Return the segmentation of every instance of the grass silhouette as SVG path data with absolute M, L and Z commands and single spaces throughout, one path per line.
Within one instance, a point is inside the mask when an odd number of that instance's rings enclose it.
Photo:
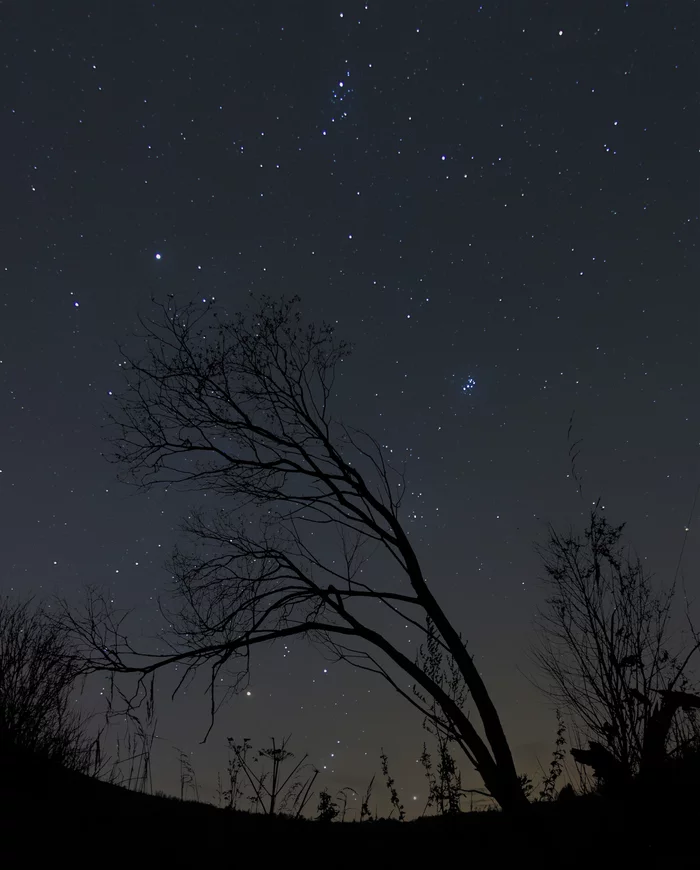
M 15 751 L 0 758 L 0 808 L 4 828 L 3 855 L 8 861 L 15 852 L 26 855 L 30 844 L 36 856 L 46 848 L 59 857 L 63 848 L 101 848 L 100 866 L 132 864 L 136 866 L 179 866 L 185 860 L 231 858 L 232 850 L 257 850 L 261 867 L 285 855 L 309 855 L 321 848 L 328 859 L 379 861 L 380 854 L 392 859 L 415 859 L 421 849 L 444 850 L 471 858 L 581 865 L 595 861 L 607 867 L 637 859 L 648 865 L 651 860 L 694 855 L 696 849 L 689 834 L 700 807 L 696 790 L 697 761 L 691 775 L 671 779 L 662 793 L 651 794 L 641 786 L 617 800 L 594 794 L 545 803 L 533 803 L 528 814 L 505 814 L 497 810 L 423 817 L 410 821 L 383 819 L 360 822 L 328 823 L 282 815 L 270 816 L 216 807 L 202 802 L 136 792 Z M 29 830 L 42 831 L 41 839 L 28 837 Z

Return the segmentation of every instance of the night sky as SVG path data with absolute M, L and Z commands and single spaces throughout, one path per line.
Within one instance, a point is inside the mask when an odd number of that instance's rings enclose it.
M 349 423 L 365 427 L 409 464 L 404 517 L 430 583 L 467 639 L 499 707 L 520 769 L 534 774 L 551 752 L 556 724 L 551 711 L 525 677 L 532 618 L 541 594 L 533 542 L 543 538 L 546 522 L 579 522 L 598 495 L 661 580 L 672 577 L 685 535 L 684 574 L 697 594 L 698 532 L 684 532 L 699 476 L 699 245 L 698 4 L 689 0 L 570 0 L 559 2 L 215 2 L 82 2 L 1 5 L 0 249 L 0 590 L 78 598 L 86 584 L 106 585 L 117 606 L 135 607 L 133 630 L 155 635 L 161 624 L 155 601 L 170 581 L 163 566 L 192 495 L 141 495 L 120 484 L 102 454 L 105 408 L 121 385 L 117 344 L 157 298 L 213 299 L 236 311 L 255 293 L 299 294 L 308 317 L 329 320 L 356 348 L 338 384 L 336 411 Z M 197 683 L 171 705 L 164 680 L 159 696 L 155 786 L 178 791 L 175 745 L 191 752 L 203 797 L 210 798 L 226 757 L 225 736 L 292 736 L 292 749 L 309 753 L 330 788 L 365 787 L 385 746 L 404 802 L 426 797 L 418 756 L 424 736 L 419 714 L 373 676 L 325 661 L 319 652 L 300 640 L 257 651 L 250 693 L 226 707 L 206 745 L 207 701 Z M 573 411 L 584 497 L 569 476 L 567 428 Z M 92 685 L 84 703 L 98 707 L 100 686 Z

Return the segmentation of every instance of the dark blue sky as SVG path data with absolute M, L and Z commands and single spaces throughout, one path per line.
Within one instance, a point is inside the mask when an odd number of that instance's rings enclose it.
M 531 771 L 552 747 L 555 719 L 522 675 L 532 616 L 539 597 L 533 541 L 543 537 L 545 521 L 579 521 L 586 504 L 600 495 L 615 519 L 628 520 L 630 539 L 662 579 L 673 574 L 698 477 L 698 278 L 698 6 L 689 0 L 529 2 L 142 2 L 75 2 L 69 5 L 25 2 L 2 6 L 0 320 L 0 519 L 3 561 L 0 589 L 77 595 L 87 583 L 108 585 L 117 603 L 136 607 L 136 630 L 157 631 L 156 597 L 169 582 L 163 566 L 188 496 L 139 496 L 123 488 L 102 456 L 103 405 L 120 383 L 116 341 L 129 332 L 153 295 L 212 298 L 235 310 L 254 292 L 300 294 L 309 317 L 330 319 L 356 347 L 339 385 L 337 407 L 346 421 L 364 426 L 410 463 L 406 521 L 430 579 L 475 653 L 500 708 L 520 766 Z M 415 762 L 423 738 L 418 715 L 370 676 L 327 663 L 299 641 L 259 653 L 251 695 L 231 703 L 205 748 L 206 702 L 196 687 L 159 713 L 158 784 L 176 788 L 177 767 L 171 742 L 190 750 L 205 794 L 225 764 L 225 737 L 293 734 L 293 745 L 325 770 L 330 785 L 364 787 L 386 746 L 405 800 L 426 792 Z M 566 426 L 575 409 L 576 437 L 583 438 L 584 503 L 568 476 Z M 698 538 L 692 529 L 684 557 L 688 582 L 697 584 Z

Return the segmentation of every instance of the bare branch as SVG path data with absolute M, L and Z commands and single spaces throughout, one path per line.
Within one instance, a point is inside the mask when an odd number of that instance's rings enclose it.
M 700 646 L 697 640 L 688 648 L 671 633 L 670 619 L 675 587 L 664 590 L 655 589 L 640 560 L 621 545 L 623 526 L 611 526 L 596 504 L 584 536 L 562 535 L 550 528 L 548 543 L 541 551 L 549 594 L 545 609 L 538 614 L 538 643 L 531 653 L 547 682 L 539 687 L 570 716 L 590 743 L 591 750 L 578 749 L 579 758 L 593 759 L 599 771 L 604 770 L 618 781 L 627 781 L 652 763 L 658 766 L 678 742 L 688 741 L 690 722 L 680 714 L 689 707 L 685 693 L 691 685 L 686 673 L 691 659 Z
M 404 672 L 437 706 L 432 714 L 457 740 L 481 774 L 487 787 L 504 808 L 523 807 L 525 800 L 500 719 L 470 653 L 426 583 L 417 554 L 401 522 L 400 507 L 405 488 L 405 469 L 394 467 L 376 438 L 333 418 L 331 407 L 338 369 L 350 353 L 350 346 L 335 339 L 332 327 L 303 324 L 297 299 L 274 301 L 264 298 L 257 309 L 229 317 L 212 306 L 157 304 L 154 319 L 141 318 L 143 357 L 123 353 L 126 388 L 116 401 L 112 458 L 138 488 L 176 486 L 206 495 L 207 510 L 194 506 L 183 527 L 188 545 L 175 551 L 169 567 L 174 578 L 173 608 L 166 612 L 170 629 L 159 636 L 155 652 L 131 647 L 119 616 L 95 598 L 81 616 L 67 616 L 83 650 L 86 670 L 104 669 L 141 678 L 169 665 L 183 667 L 182 681 L 207 665 L 212 719 L 220 703 L 246 680 L 251 650 L 259 644 L 301 635 L 324 644 L 341 658 L 352 659 L 359 652 L 343 643 L 346 638 L 358 638 L 381 657 L 365 653 L 363 663 L 415 704 L 389 669 Z M 397 614 L 423 637 L 430 622 L 436 647 L 447 653 L 466 685 L 483 730 L 483 738 L 464 707 L 444 689 L 437 674 L 428 674 L 386 638 L 384 614 Z M 369 562 L 379 551 L 389 558 L 397 573 L 379 586 L 370 580 Z M 418 706 L 426 716 L 431 704 Z

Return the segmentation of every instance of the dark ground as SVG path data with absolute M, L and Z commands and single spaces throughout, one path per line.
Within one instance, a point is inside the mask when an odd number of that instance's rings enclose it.
M 494 811 L 464 814 L 454 819 L 426 818 L 406 823 L 391 821 L 340 824 L 290 820 L 217 809 L 211 805 L 141 794 L 66 771 L 16 760 L 3 763 L 0 796 L 4 866 L 37 866 L 50 858 L 75 867 L 94 865 L 101 867 L 277 866 L 281 864 L 345 866 L 393 866 L 397 860 L 410 868 L 427 862 L 447 864 L 495 861 L 497 866 L 630 866 L 653 867 L 674 859 L 690 859 L 690 866 L 697 866 L 699 808 L 666 801 L 640 801 L 622 806 L 596 799 L 575 799 L 566 802 L 534 805 L 529 815 L 513 818 Z

